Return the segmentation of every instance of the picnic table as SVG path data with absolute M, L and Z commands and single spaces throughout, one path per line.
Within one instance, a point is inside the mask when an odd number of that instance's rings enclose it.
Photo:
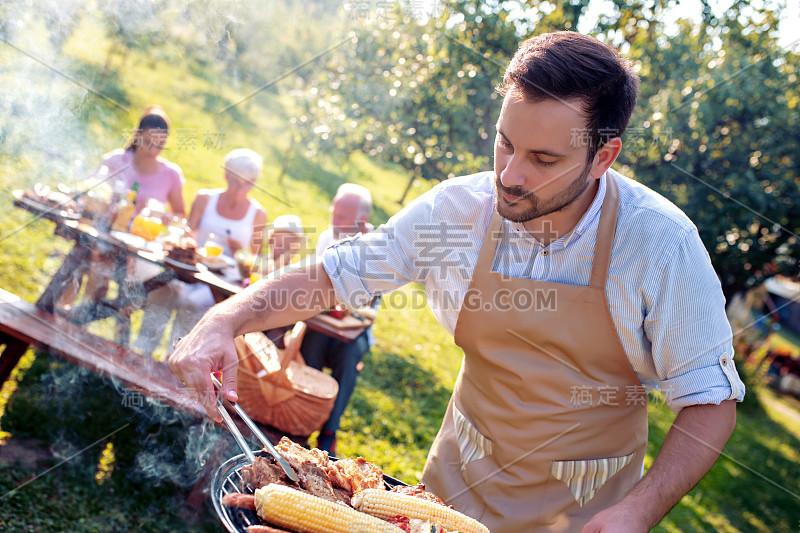
M 0 287 L 0 387 L 5 382 L 29 346 L 45 351 L 102 376 L 117 381 L 125 387 L 200 418 L 205 418 L 205 411 L 192 392 L 185 389 L 166 364 L 132 350 L 128 346 L 130 330 L 130 309 L 144 303 L 148 293 L 176 279 L 191 283 L 207 283 L 217 295 L 221 289 L 231 294 L 239 289 L 236 284 L 202 266 L 184 265 L 169 261 L 159 246 L 140 246 L 133 240 L 99 228 L 76 214 L 27 201 L 22 197 L 22 191 L 13 191 L 14 205 L 55 223 L 55 235 L 75 242 L 73 246 L 35 304 L 32 305 Z M 92 250 L 101 246 L 107 254 L 115 259 L 112 278 L 119 286 L 116 296 L 86 303 L 64 316 L 54 313 L 56 305 L 70 283 L 76 283 L 86 271 Z M 120 325 L 115 343 L 86 331 L 85 324 L 108 317 L 114 317 Z M 127 278 L 129 259 L 142 260 L 155 267 L 156 273 L 139 281 Z M 258 426 L 276 443 L 284 433 L 263 425 Z M 306 436 L 290 436 L 297 442 L 305 442 Z M 249 436 L 250 430 L 241 424 L 240 430 Z
M 368 328 L 372 325 L 372 320 L 351 314 L 343 318 L 336 318 L 325 313 L 321 313 L 304 321 L 309 329 L 322 333 L 337 340 L 347 343 L 352 343 Z M 243 287 L 225 280 L 209 272 L 201 272 L 194 275 L 195 280 L 205 283 L 210 287 L 216 301 L 219 302 L 242 291 Z
M 134 235 L 99 228 L 90 221 L 57 209 L 49 209 L 24 199 L 21 191 L 13 191 L 14 205 L 55 223 L 55 235 L 74 242 L 73 247 L 49 282 L 36 304 L 38 308 L 50 313 L 55 313 L 58 302 L 71 284 L 79 284 L 89 267 L 93 251 L 99 249 L 115 262 L 111 276 L 118 289 L 115 297 L 86 302 L 71 310 L 67 317 L 70 322 L 80 325 L 111 317 L 117 321 L 117 344 L 128 346 L 130 334 L 130 310 L 140 307 L 145 301 L 149 293 L 177 279 L 189 283 L 203 283 L 208 284 L 218 301 L 240 290 L 238 271 L 234 268 L 225 270 L 225 275 L 210 270 L 202 264 L 189 265 L 170 260 L 158 242 L 148 242 Z M 139 267 L 149 265 L 152 275 L 140 276 L 130 276 L 131 264 L 140 260 Z
M 222 301 L 244 289 L 235 275 L 236 269 L 229 269 L 226 277 L 201 265 L 184 265 L 168 260 L 161 246 L 139 241 L 98 227 L 90 221 L 81 218 L 78 214 L 28 201 L 23 196 L 22 191 L 13 191 L 14 205 L 53 222 L 56 234 L 75 243 L 35 304 L 36 308 L 50 315 L 54 315 L 57 303 L 70 285 L 78 283 L 88 268 L 93 250 L 101 248 L 106 255 L 114 259 L 112 278 L 119 287 L 113 299 L 108 297 L 84 303 L 72 310 L 64 319 L 75 326 L 82 326 L 94 321 L 112 317 L 118 323 L 116 343 L 122 349 L 127 350 L 130 336 L 130 311 L 144 303 L 149 293 L 176 279 L 190 283 L 203 283 L 210 287 L 216 301 Z M 309 328 L 344 342 L 352 342 L 371 325 L 371 321 L 354 316 L 338 319 L 325 314 L 320 314 L 306 321 Z M 154 275 L 140 279 L 130 279 L 129 264 L 136 260 L 154 266 Z M 5 359 L 0 366 L 11 370 L 16 362 L 4 352 Z

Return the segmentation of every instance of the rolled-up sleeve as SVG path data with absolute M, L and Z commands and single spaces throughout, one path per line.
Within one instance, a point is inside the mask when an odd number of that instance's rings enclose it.
M 651 296 L 651 305 L 645 320 L 645 330 L 651 345 L 653 361 L 668 405 L 675 413 L 687 406 L 702 404 L 718 404 L 727 399 L 744 400 L 745 388 L 734 366 L 731 329 L 725 313 L 724 299 L 718 279 L 711 265 L 710 259 L 695 228 L 691 228 L 665 261 L 661 278 Z
M 357 307 L 367 305 L 373 297 L 389 292 L 413 281 L 420 281 L 421 271 L 415 257 L 416 253 L 414 245 L 419 228 L 429 224 L 433 206 L 440 188 L 436 187 L 415 200 L 395 215 L 385 224 L 373 231 L 355 238 L 344 240 L 326 249 L 321 258 L 323 267 L 330 278 L 338 301 Z

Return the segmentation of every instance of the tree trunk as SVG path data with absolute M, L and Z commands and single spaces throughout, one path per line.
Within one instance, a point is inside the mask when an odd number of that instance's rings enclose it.
M 287 170 L 288 164 L 292 156 L 293 150 L 296 140 L 297 134 L 293 132 L 290 138 L 290 142 L 288 147 L 286 151 L 283 156 L 282 161 L 281 168 L 277 179 L 279 186 L 283 187 L 283 179 L 285 175 Z
M 401 197 L 398 202 L 399 205 L 403 205 L 405 201 L 406 197 L 410 191 L 416 178 L 416 177 L 413 173 Z

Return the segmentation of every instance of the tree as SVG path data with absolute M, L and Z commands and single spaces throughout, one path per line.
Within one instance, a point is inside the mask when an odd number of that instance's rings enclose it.
M 769 7 L 758 10 L 736 1 L 722 21 L 707 13 L 699 26 L 683 21 L 676 35 L 667 37 L 657 24 L 629 24 L 620 19 L 620 24 L 632 30 L 625 32 L 630 56 L 640 68 L 642 87 L 638 109 L 631 122 L 620 162 L 628 166 L 639 180 L 670 198 L 694 221 L 709 252 L 727 298 L 764 280 L 777 272 L 795 273 L 800 255 L 797 236 L 800 231 L 800 147 L 795 133 L 798 122 L 797 54 L 780 49 L 776 43 L 777 17 Z
M 311 156 L 319 150 L 344 151 L 362 150 L 369 155 L 399 164 L 411 173 L 411 178 L 442 179 L 487 168 L 492 151 L 494 120 L 501 100 L 493 89 L 501 79 L 506 58 L 515 51 L 519 38 L 515 24 L 503 10 L 490 10 L 477 0 L 459 0 L 449 3 L 441 17 L 421 21 L 407 11 L 399 10 L 386 15 L 391 19 L 363 25 L 356 29 L 354 43 L 331 56 L 317 78 L 301 89 L 304 97 L 300 120 L 315 135 L 304 135 Z M 460 20 L 454 21 L 454 13 L 460 13 Z
M 625 171 L 678 204 L 697 225 L 728 298 L 777 272 L 796 273 L 800 252 L 800 180 L 798 136 L 798 54 L 780 49 L 776 43 L 777 15 L 773 3 L 758 7 L 736 0 L 723 18 L 716 18 L 705 0 L 700 23 L 681 21 L 678 32 L 670 36 L 660 19 L 677 0 L 613 0 L 611 10 L 599 18 L 593 32 L 599 39 L 615 44 L 636 66 L 642 79 L 640 101 L 624 140 L 625 147 L 619 161 Z M 587 5 L 585 0 L 558 3 L 455 0 L 447 3 L 439 17 L 423 21 L 399 11 L 391 24 L 365 24 L 356 29 L 357 44 L 331 56 L 315 78 L 304 80 L 302 106 L 297 125 L 310 156 L 319 150 L 342 151 L 362 150 L 372 156 L 400 164 L 413 178 L 438 179 L 488 168 L 495 120 L 500 102 L 494 90 L 519 40 L 531 34 L 578 27 Z

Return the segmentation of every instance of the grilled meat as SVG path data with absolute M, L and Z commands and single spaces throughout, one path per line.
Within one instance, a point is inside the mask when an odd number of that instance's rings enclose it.
M 446 506 L 442 500 L 432 493 L 426 491 L 423 483 L 418 483 L 417 485 L 411 486 L 396 486 L 391 489 L 391 491 L 412 496 L 433 502 L 441 505 Z
M 352 495 L 350 492 L 342 488 L 334 487 L 333 490 L 335 496 L 338 502 L 346 505 L 351 507 L 351 503 L 350 503 Z
M 288 485 L 290 481 L 281 467 L 275 463 L 273 457 L 264 457 L 258 456 L 253 464 L 241 468 L 241 473 L 243 480 L 243 489 L 250 491 L 255 491 L 256 489 L 271 483 L 276 483 Z
M 327 453 L 314 453 L 284 437 L 283 437 L 276 447 L 281 454 L 290 464 L 297 474 L 299 479 L 299 485 L 314 495 L 332 502 L 339 502 L 333 491 L 331 480 L 322 465 L 328 460 Z
M 356 459 L 349 458 L 339 460 L 334 462 L 330 462 L 326 470 L 334 486 L 347 490 L 351 495 L 367 488 L 383 488 L 383 473 L 377 466 L 363 458 L 360 457 Z
M 253 494 L 247 494 L 237 493 L 226 494 L 221 501 L 222 505 L 229 507 L 233 507 L 247 509 L 252 511 L 256 511 L 255 498 Z

